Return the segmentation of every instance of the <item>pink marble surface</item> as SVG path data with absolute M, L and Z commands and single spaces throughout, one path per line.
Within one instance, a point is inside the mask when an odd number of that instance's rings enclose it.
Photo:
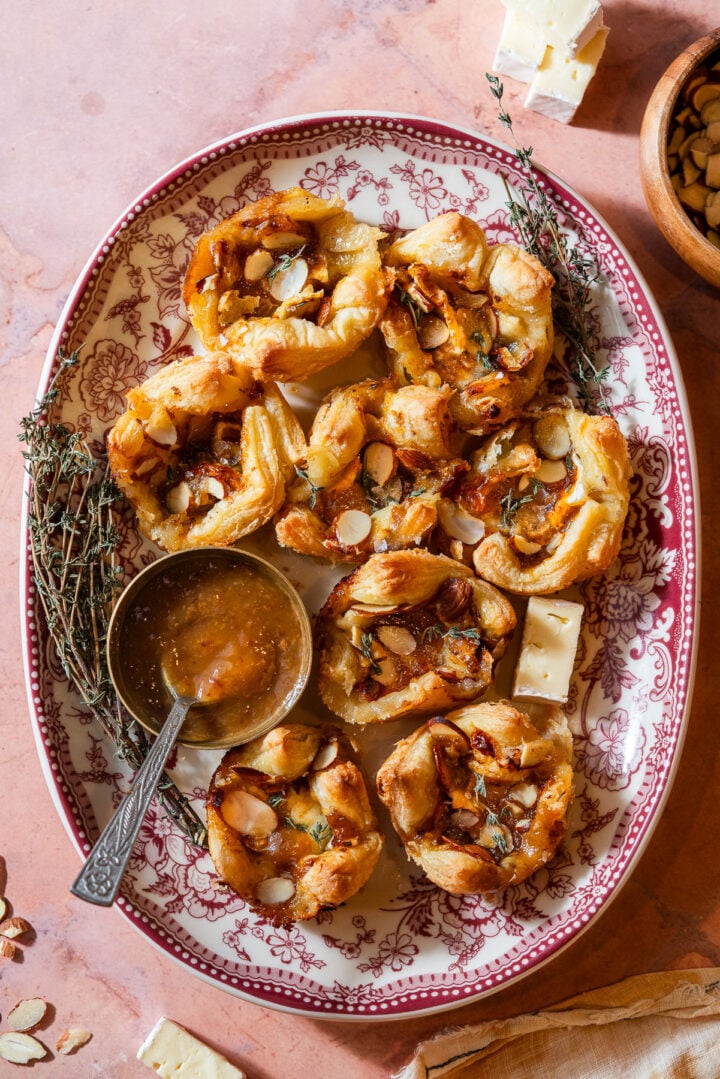
M 713 853 L 719 838 L 715 785 L 720 763 L 715 725 L 720 637 L 715 612 L 720 566 L 713 530 L 720 508 L 717 479 L 718 295 L 680 262 L 658 233 L 642 199 L 637 160 L 639 123 L 652 86 L 674 55 L 713 25 L 706 0 L 605 3 L 606 21 L 612 28 L 603 64 L 573 125 L 566 128 L 522 110 L 523 88 L 508 81 L 506 99 L 520 141 L 596 206 L 628 247 L 661 305 L 680 356 L 696 435 L 706 541 L 703 597 L 709 601 L 702 623 L 695 699 L 684 753 L 666 811 L 634 875 L 605 915 L 565 953 L 515 986 L 455 1012 L 386 1025 L 317 1022 L 264 1009 L 204 985 L 158 954 L 116 912 L 90 908 L 67 891 L 79 863 L 45 787 L 28 720 L 20 647 L 17 579 L 22 468 L 16 436 L 18 420 L 30 408 L 53 327 L 73 282 L 99 238 L 132 199 L 167 168 L 210 141 L 264 120 L 321 109 L 387 109 L 424 114 L 503 137 L 485 82 L 503 16 L 498 0 L 450 0 L 309 4 L 286 0 L 270 5 L 214 0 L 199 7 L 186 2 L 71 5 L 65 0 L 13 7 L 4 20 L 0 69 L 3 145 L 0 161 L 0 383 L 3 401 L 0 535 L 5 565 L 0 591 L 4 615 L 0 660 L 5 700 L 0 713 L 0 891 L 35 928 L 17 960 L 0 962 L 0 1030 L 9 1008 L 22 997 L 41 994 L 54 1005 L 41 1037 L 51 1048 L 67 1023 L 78 1020 L 93 1031 L 93 1041 L 72 1058 L 57 1057 L 35 1066 L 68 1076 L 134 1077 L 149 1074 L 134 1058 L 137 1048 L 160 1014 L 171 1015 L 260 1079 L 309 1071 L 318 1079 L 344 1075 L 387 1076 L 408 1059 L 417 1040 L 449 1025 L 541 1007 L 576 992 L 648 970 L 720 965 L 720 864 Z M 0 1075 L 16 1073 L 0 1061 Z

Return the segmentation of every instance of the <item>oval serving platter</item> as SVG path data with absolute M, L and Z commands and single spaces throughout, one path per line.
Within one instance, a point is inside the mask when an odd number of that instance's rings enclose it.
M 568 711 L 575 742 L 576 795 L 566 840 L 552 864 L 495 899 L 453 897 L 429 884 L 408 860 L 392 833 L 370 884 L 342 908 L 288 929 L 274 928 L 248 910 L 241 899 L 216 889 L 210 856 L 191 846 L 155 805 L 141 831 L 118 906 L 146 939 L 199 977 L 238 996 L 299 1014 L 343 1019 L 400 1018 L 452 1008 L 503 988 L 553 957 L 600 915 L 628 877 L 662 810 L 681 750 L 692 680 L 697 597 L 697 482 L 690 422 L 677 361 L 657 306 L 622 245 L 591 207 L 557 178 L 541 171 L 538 178 L 557 204 L 559 220 L 571 238 L 584 244 L 601 272 L 592 297 L 602 360 L 611 368 L 607 386 L 610 406 L 628 439 L 634 472 L 630 513 L 621 554 L 609 572 L 584 584 L 576 595 L 586 608 Z M 295 183 L 322 197 L 338 191 L 356 216 L 391 232 L 412 228 L 451 208 L 478 219 L 491 242 L 518 241 L 509 224 L 504 182 L 522 187 L 522 174 L 512 151 L 486 137 L 424 118 L 387 114 L 330 113 L 282 120 L 234 135 L 172 169 L 134 202 L 94 252 L 69 297 L 48 354 L 39 394 L 55 372 L 57 350 L 82 348 L 80 363 L 62 383 L 58 417 L 99 443 L 123 409 L 125 391 L 161 365 L 199 350 L 179 296 L 188 256 L 199 233 L 252 200 Z M 110 741 L 92 724 L 63 676 L 37 610 L 28 559 L 22 565 L 26 673 L 32 721 L 44 773 L 59 813 L 79 853 L 87 854 L 129 781 Z M 279 549 L 267 527 L 241 545 L 269 557 L 296 582 L 312 615 L 342 572 Z M 304 423 L 330 387 L 382 369 L 378 352 L 370 347 L 305 384 L 285 388 Z M 172 775 L 202 810 L 205 788 L 219 755 L 180 749 Z M 391 724 L 359 735 L 370 775 L 412 724 Z M 129 526 L 125 524 L 121 552 L 130 572 L 158 555 Z M 322 709 L 311 690 L 294 718 L 316 719 Z M 512 655 L 499 665 L 499 689 L 510 680 Z

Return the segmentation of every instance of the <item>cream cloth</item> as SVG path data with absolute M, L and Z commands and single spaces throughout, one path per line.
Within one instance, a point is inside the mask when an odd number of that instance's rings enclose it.
M 635 976 L 610 986 L 584 993 L 543 1011 L 448 1030 L 419 1045 L 412 1062 L 398 1073 L 394 1079 L 531 1079 L 555 1075 L 571 1079 L 720 1079 L 720 967 Z

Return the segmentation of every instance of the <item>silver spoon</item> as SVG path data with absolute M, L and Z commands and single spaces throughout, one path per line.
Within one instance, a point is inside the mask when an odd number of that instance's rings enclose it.
M 162 773 L 189 709 L 198 702 L 196 698 L 175 695 L 175 699 L 161 730 L 136 774 L 130 789 L 116 809 L 91 852 L 70 890 L 77 897 L 99 906 L 111 906 L 116 898 L 132 849 Z

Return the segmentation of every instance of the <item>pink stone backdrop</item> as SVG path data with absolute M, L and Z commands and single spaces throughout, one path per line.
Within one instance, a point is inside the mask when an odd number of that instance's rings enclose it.
M 507 80 L 506 102 L 522 144 L 532 144 L 536 158 L 578 190 L 614 228 L 644 273 L 668 321 L 685 376 L 698 453 L 706 546 L 703 595 L 708 601 L 701 632 L 695 699 L 684 754 L 665 813 L 633 877 L 604 916 L 566 953 L 515 986 L 458 1011 L 374 1028 L 370 1024 L 324 1023 L 261 1009 L 199 982 L 157 953 L 116 912 L 92 909 L 69 896 L 79 860 L 51 803 L 36 754 L 27 713 L 20 645 L 17 578 L 22 467 L 16 436 L 18 419 L 29 409 L 55 322 L 76 277 L 101 235 L 137 194 L 174 163 L 235 130 L 282 116 L 329 109 L 388 109 L 432 116 L 504 137 L 485 85 L 502 19 L 500 0 L 408 0 L 313 4 L 282 0 L 273 5 L 215 0 L 192 6 L 184 0 L 161 4 L 38 2 L 7 7 L 0 50 L 3 150 L 0 157 L 0 374 L 3 405 L 0 533 L 6 569 L 0 583 L 3 620 L 0 665 L 6 697 L 0 716 L 0 890 L 36 929 L 18 961 L 0 963 L 0 1030 L 10 1007 L 24 996 L 43 995 L 55 1006 L 41 1037 L 51 1048 L 67 1023 L 78 1020 L 93 1030 L 93 1041 L 74 1056 L 37 1064 L 37 1073 L 131 1079 L 149 1074 L 134 1058 L 138 1046 L 161 1013 L 183 1023 L 260 1079 L 310 1071 L 318 1079 L 347 1075 L 387 1076 L 408 1059 L 417 1040 L 450 1025 L 544 1006 L 576 992 L 648 970 L 720 965 L 720 865 L 713 853 L 719 838 L 714 787 L 720 764 L 715 725 L 720 637 L 716 616 L 720 563 L 713 531 L 720 507 L 717 479 L 718 295 L 681 263 L 660 237 L 643 202 L 636 162 L 641 115 L 654 83 L 678 50 L 713 27 L 707 0 L 611 1 L 604 5 L 611 32 L 603 64 L 573 125 L 566 128 L 522 110 L 523 88 Z M 0 1061 L 0 1076 L 17 1073 Z

